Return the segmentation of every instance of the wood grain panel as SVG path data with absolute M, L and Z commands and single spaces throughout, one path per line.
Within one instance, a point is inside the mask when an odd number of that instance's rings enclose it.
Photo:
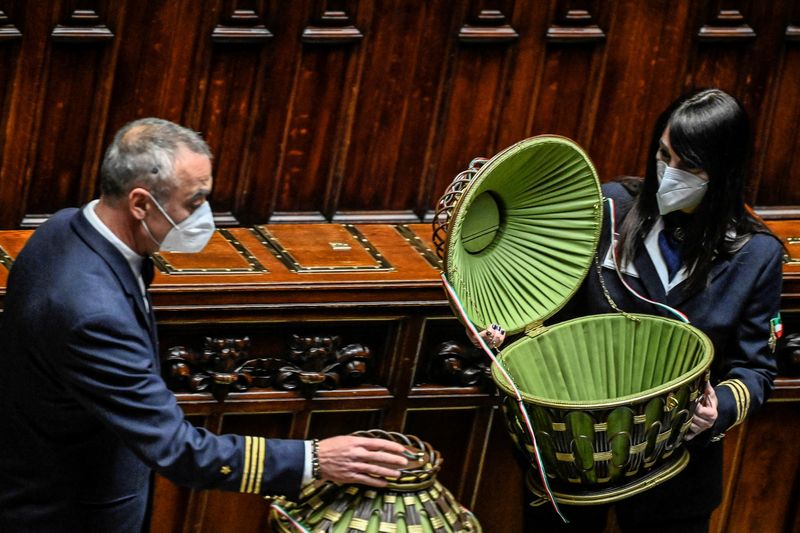
M 189 106 L 192 96 L 201 100 L 206 86 L 197 84 L 206 71 L 203 61 L 207 60 L 207 48 L 209 44 L 210 23 L 205 17 L 207 10 L 205 3 L 200 10 L 196 2 L 189 0 L 166 2 L 155 0 L 135 1 L 135 8 L 126 10 L 123 26 L 117 31 L 117 38 L 124 43 L 120 51 L 115 76 L 105 142 L 107 146 L 117 129 L 126 123 L 137 118 L 153 116 L 179 122 L 188 127 L 199 129 L 196 107 Z M 187 108 L 195 112 L 188 113 Z
M 461 0 L 457 2 L 392 1 L 378 9 L 371 2 L 312 0 L 289 3 L 272 0 L 139 1 L 103 2 L 96 0 L 61 0 L 49 3 L 6 0 L 0 5 L 0 156 L 0 227 L 37 224 L 56 208 L 84 202 L 96 194 L 98 159 L 116 129 L 131 119 L 154 115 L 177 121 L 203 132 L 215 152 L 215 211 L 223 224 L 324 220 L 413 222 L 427 216 L 449 180 L 475 155 L 491 155 L 526 136 L 542 133 L 564 134 L 586 146 L 604 180 L 619 174 L 642 174 L 649 126 L 656 114 L 683 90 L 716 84 L 738 96 L 754 119 L 756 145 L 751 200 L 763 207 L 779 207 L 774 216 L 792 215 L 800 194 L 790 177 L 797 173 L 795 128 L 798 106 L 793 80 L 797 77 L 798 8 L 790 2 L 708 2 L 694 3 L 575 0 Z M 742 38 L 746 26 L 756 37 Z
M 274 37 L 260 48 L 255 72 L 244 74 L 253 76 L 254 82 L 249 108 L 237 108 L 237 112 L 247 116 L 246 130 L 239 146 L 231 142 L 229 155 L 234 161 L 224 164 L 238 169 L 238 176 L 229 176 L 220 172 L 216 173 L 217 180 L 229 180 L 236 183 L 233 210 L 239 222 L 253 224 L 267 222 L 274 209 L 275 199 L 280 182 L 279 177 L 286 153 L 284 149 L 287 135 L 287 120 L 290 115 L 294 99 L 295 82 L 303 47 L 299 37 L 310 16 L 310 9 L 306 2 L 296 2 L 288 3 L 277 0 L 270 0 L 264 8 L 263 19 L 268 22 Z M 225 50 L 224 54 L 243 54 L 242 50 Z M 255 51 L 247 51 L 252 62 Z M 239 102 L 232 98 L 231 105 L 239 106 Z M 230 123 L 230 127 L 235 131 L 237 125 Z M 224 85 L 226 80 L 218 78 Z
M 507 80 L 515 43 L 511 42 L 493 43 L 478 42 L 474 43 L 462 43 L 454 50 L 455 56 L 448 96 L 443 112 L 443 119 L 451 135 L 442 135 L 437 164 L 432 170 L 433 198 L 434 202 L 452 180 L 454 176 L 466 168 L 472 158 L 493 155 L 498 149 L 496 138 L 500 114 L 496 103 L 500 101 L 507 87 Z
M 791 206 L 800 203 L 800 183 L 792 177 L 800 175 L 800 156 L 797 149 L 800 144 L 800 132 L 796 126 L 797 118 L 800 114 L 800 98 L 797 81 L 800 77 L 800 41 L 791 38 L 788 28 L 795 26 L 800 28 L 800 7 L 795 6 L 791 17 L 774 17 L 776 28 L 782 22 L 789 21 L 781 35 L 780 28 L 774 29 L 769 35 L 777 34 L 776 48 L 779 52 L 779 57 L 771 71 L 773 79 L 767 101 L 763 104 L 764 114 L 758 124 L 761 135 L 756 135 L 756 155 L 754 163 L 756 179 L 756 194 L 753 202 L 760 206 Z
M 417 187 L 408 187 L 409 183 L 421 183 L 425 173 L 425 161 L 429 152 L 428 143 L 419 140 L 432 141 L 436 114 L 440 106 L 444 71 L 447 67 L 448 33 L 453 31 L 452 13 L 448 5 L 419 0 L 409 1 L 396 0 L 388 9 L 395 14 L 391 17 L 382 16 L 382 11 L 374 11 L 370 33 L 362 44 L 365 57 L 359 92 L 359 104 L 355 109 L 344 175 L 336 200 L 337 219 L 341 219 L 349 212 L 376 209 L 391 210 L 400 218 L 403 211 L 411 214 L 411 220 L 418 220 L 414 213 L 429 206 L 427 197 L 420 203 Z
M 200 29 L 201 34 L 211 33 L 211 39 L 201 39 L 197 51 L 199 67 L 194 84 L 200 89 L 188 95 L 191 97 L 187 120 L 196 124 L 213 150 L 215 183 L 212 197 L 215 214 L 226 213 L 229 218 L 227 224 L 236 225 L 240 222 L 236 217 L 237 192 L 241 189 L 245 177 L 243 169 L 247 159 L 242 157 L 248 143 L 254 117 L 255 106 L 253 100 L 263 88 L 263 72 L 265 62 L 269 56 L 273 36 L 264 23 L 268 16 L 263 7 L 249 1 L 246 10 L 241 2 L 235 3 L 228 1 L 215 20 L 207 15 L 217 15 L 212 11 L 207 11 Z
M 607 37 L 605 32 L 599 25 L 595 23 L 594 16 L 599 6 L 599 2 L 595 2 L 584 0 L 557 1 L 557 18 L 548 25 L 546 36 L 547 42 L 551 43 L 574 44 L 587 44 L 603 40 Z
M 606 47 L 608 56 L 606 60 L 603 80 L 596 106 L 597 112 L 593 134 L 588 149 L 602 181 L 621 175 L 644 175 L 647 159 L 655 156 L 648 153 L 652 125 L 660 113 L 682 90 L 682 80 L 686 67 L 684 58 L 690 54 L 691 39 L 687 38 L 693 25 L 689 3 L 664 1 L 642 4 L 634 0 L 617 3 L 617 16 L 610 16 Z M 647 51 L 639 54 L 628 53 L 636 49 Z
M 214 27 L 212 34 L 212 41 L 216 43 L 237 44 L 261 44 L 274 36 L 264 23 L 262 16 L 263 0 L 225 0 L 221 12 L 221 19 Z
M 191 493 L 189 489 L 177 486 L 163 477 L 156 474 L 154 484 L 154 494 L 152 514 L 156 519 L 151 521 L 150 528 L 150 533 L 177 533 L 183 530 L 183 524 L 186 519 L 186 510 L 188 506 Z
M 29 165 L 36 152 L 35 137 L 40 96 L 40 89 L 46 48 L 51 25 L 55 19 L 54 6 L 46 3 L 16 2 L 6 0 L 2 9 L 22 34 L 22 39 L 16 44 L 6 42 L 0 44 L 0 52 L 8 69 L 0 70 L 0 77 L 5 94 L 0 122 L 2 123 L 0 149 L 0 197 L 2 204 L 0 220 L 5 228 L 17 227 L 25 212 L 25 195 L 31 175 Z
M 800 427 L 800 413 L 795 402 L 771 403 L 764 412 L 752 417 L 734 438 L 726 444 L 727 465 L 733 467 L 728 473 L 731 483 L 726 495 L 729 500 L 715 519 L 719 532 L 785 531 L 791 528 L 796 506 L 796 487 L 793 481 L 800 472 L 800 459 L 797 454 L 791 452 L 795 445 L 795 439 L 791 432 L 785 431 L 786 427 Z M 736 447 L 728 454 L 728 448 Z
M 184 527 L 195 531 L 212 533 L 226 531 L 263 531 L 267 520 L 268 506 L 262 497 L 258 495 L 233 493 L 218 491 L 203 491 L 193 493 L 193 498 L 202 500 L 197 502 L 198 507 L 202 504 L 202 514 L 196 515 L 194 524 L 190 519 L 186 521 Z M 249 415 L 229 415 L 224 417 L 222 423 L 222 432 L 271 438 L 284 438 L 289 432 L 292 422 L 292 414 L 253 414 Z M 202 521 L 198 520 L 202 516 Z
M 184 530 L 184 523 L 193 519 L 186 514 L 193 493 L 190 489 L 178 486 L 157 474 L 154 477 L 154 489 L 152 509 L 151 513 L 153 517 L 150 524 L 150 533 L 178 533 Z M 205 423 L 204 417 L 188 416 L 187 420 L 195 426 L 203 427 Z
M 21 43 L 22 35 L 19 27 L 22 9 L 17 8 L 14 13 L 8 9 L 15 6 L 4 0 L 0 4 L 0 198 L 5 198 L 20 181 L 20 177 L 13 178 L 7 174 L 7 165 L 2 164 L 2 161 L 11 159 L 17 148 L 14 144 L 14 122 L 10 120 L 12 111 L 17 105 L 19 94 L 15 89 L 15 82 L 19 75 L 18 69 L 21 64 L 20 57 L 22 49 Z M 14 213 L 4 212 L 0 216 L 0 227 L 11 222 L 15 218 Z
M 601 86 L 599 82 L 603 63 L 599 60 L 606 50 L 599 47 L 579 47 L 560 45 L 553 45 L 547 49 L 536 105 L 537 111 L 531 123 L 531 131 L 535 134 L 547 133 L 566 136 L 584 146 L 593 133 L 594 111 L 594 103 Z
M 510 21 L 521 37 L 510 47 L 511 65 L 506 74 L 508 79 L 506 93 L 500 102 L 496 146 L 501 149 L 534 134 L 532 122 L 540 114 L 537 104 L 542 87 L 542 77 L 544 69 L 547 44 L 541 37 L 552 20 L 552 9 L 529 9 L 523 2 L 516 2 L 510 15 Z M 444 191 L 440 189 L 435 199 Z
M 427 410 L 408 410 L 404 433 L 416 436 L 430 444 L 446 458 L 441 471 L 437 477 L 442 484 L 451 491 L 458 501 L 468 501 L 470 495 L 465 494 L 466 472 L 470 467 L 470 446 L 475 438 L 481 438 L 486 428 L 481 428 L 477 435 L 473 435 L 473 429 L 478 410 L 473 408 L 455 409 L 442 408 Z
M 97 2 L 66 2 L 59 8 L 61 24 L 56 24 L 51 33 L 51 42 L 46 51 L 37 133 L 38 141 L 34 141 L 38 147 L 26 199 L 26 215 L 22 222 L 23 227 L 29 222 L 38 223 L 39 214 L 50 214 L 63 207 L 80 205 L 95 196 L 97 173 L 103 148 L 100 141 L 104 133 L 118 46 L 113 43 L 114 36 L 108 28 L 106 21 L 113 27 L 124 15 L 124 10 L 104 10 L 97 6 L 97 10 L 91 8 Z M 47 138 L 60 138 L 58 143 L 46 142 Z M 85 98 L 86 93 L 92 94 L 93 98 Z
M 506 428 L 502 412 L 497 408 L 492 419 L 482 464 L 478 490 L 472 501 L 464 499 L 462 503 L 472 509 L 481 520 L 485 531 L 490 532 L 493 525 L 503 524 L 504 531 L 513 532 L 523 531 L 521 506 L 529 503 L 524 501 L 521 492 L 525 470 L 517 459 L 513 443 Z M 492 501 L 486 496 L 492 494 L 504 495 Z M 503 476 L 497 473 L 503 471 Z
M 281 212 L 285 217 L 277 216 L 278 220 L 294 219 L 300 221 L 330 219 L 340 174 L 341 151 L 346 144 L 351 126 L 351 119 L 361 71 L 359 44 L 350 44 L 345 47 L 322 47 L 306 44 L 302 48 L 290 80 L 292 91 L 281 147 L 282 153 L 272 194 L 271 211 Z M 356 20 L 369 19 L 368 13 L 361 15 L 349 7 L 346 13 L 353 13 Z M 287 215 L 293 212 L 305 213 L 297 216 Z

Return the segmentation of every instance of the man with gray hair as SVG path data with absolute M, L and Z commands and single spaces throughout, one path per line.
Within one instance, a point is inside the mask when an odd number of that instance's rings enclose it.
M 165 120 L 150 118 L 130 122 L 117 133 L 102 162 L 101 198 L 79 209 L 63 209 L 35 231 L 14 263 L 9 276 L 2 326 L 3 350 L 0 377 L 0 401 L 8 430 L 0 433 L 0 531 L 51 532 L 137 532 L 146 527 L 145 520 L 152 470 L 177 483 L 189 487 L 266 494 L 296 495 L 302 484 L 316 478 L 378 486 L 386 483 L 374 476 L 395 477 L 406 463 L 401 444 L 379 439 L 339 436 L 316 442 L 233 435 L 216 435 L 188 423 L 160 375 L 156 328 L 147 287 L 153 275 L 149 255 L 159 250 L 193 252 L 203 249 L 215 230 L 208 197 L 212 189 L 210 149 L 197 133 Z

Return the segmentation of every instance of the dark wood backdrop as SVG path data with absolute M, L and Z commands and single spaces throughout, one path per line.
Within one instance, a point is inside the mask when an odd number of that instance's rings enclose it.
M 587 149 L 604 180 L 620 174 L 641 174 L 645 163 L 650 124 L 664 106 L 688 88 L 718 86 L 741 98 L 754 121 L 757 149 L 752 164 L 752 204 L 774 208 L 772 215 L 797 214 L 789 206 L 800 204 L 798 124 L 800 117 L 800 8 L 795 1 L 489 0 L 0 0 L 0 229 L 30 226 L 61 207 L 81 204 L 97 196 L 99 161 L 114 131 L 131 119 L 157 115 L 202 131 L 216 154 L 213 204 L 222 223 L 237 224 L 307 220 L 416 221 L 428 217 L 445 185 L 477 155 L 489 155 L 526 136 L 552 132 L 573 138 Z
M 96 196 L 101 155 L 114 132 L 127 121 L 144 116 L 166 117 L 202 132 L 214 151 L 215 188 L 212 201 L 220 222 L 230 225 L 291 222 L 418 222 L 430 218 L 435 202 L 450 180 L 476 156 L 488 156 L 527 136 L 550 132 L 573 138 L 588 150 L 603 179 L 644 172 L 651 122 L 670 101 L 690 88 L 718 86 L 741 98 L 754 123 L 755 144 L 749 200 L 771 218 L 800 218 L 800 132 L 800 1 L 545 0 L 0 0 L 0 229 L 30 228 L 61 207 L 80 205 Z M 182 393 L 178 400 L 195 423 L 214 429 L 293 437 L 322 436 L 376 426 L 420 435 L 434 443 L 446 459 L 441 481 L 480 516 L 487 532 L 519 532 L 520 477 L 493 396 L 476 388 L 435 385 L 418 373 L 428 352 L 447 339 L 466 342 L 440 291 L 432 266 L 428 282 L 403 289 L 389 283 L 370 293 L 360 278 L 331 297 L 309 283 L 278 301 L 275 291 L 215 285 L 216 304 L 192 292 L 155 287 L 155 304 L 163 350 L 177 344 L 197 344 L 195 337 L 249 335 L 258 343 L 280 345 L 292 331 L 311 337 L 334 334 L 372 346 L 382 362 L 373 386 L 327 394 L 308 402 L 288 391 L 254 390 L 220 405 L 206 393 Z M 714 518 L 713 531 L 800 530 L 797 452 L 798 416 L 798 383 L 782 380 L 773 403 L 727 438 L 725 502 Z M 159 477 L 153 526 L 156 531 L 255 531 L 263 528 L 266 509 L 258 497 L 180 490 Z M 788 331 L 800 324 L 799 290 L 791 279 L 783 294 Z M 423 261 L 397 244 L 393 229 L 385 245 L 397 255 L 393 263 Z

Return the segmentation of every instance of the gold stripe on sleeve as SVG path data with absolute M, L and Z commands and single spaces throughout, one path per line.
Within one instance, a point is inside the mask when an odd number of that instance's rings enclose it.
M 254 493 L 260 494 L 261 490 L 261 485 L 264 468 L 264 463 L 266 459 L 266 443 L 265 438 L 262 437 L 258 439 L 259 456 L 257 464 L 255 484 Z
M 736 423 L 737 424 L 741 423 L 746 417 L 750 407 L 751 400 L 750 391 L 742 381 L 737 379 L 729 380 L 734 384 L 740 389 L 740 393 L 743 399 L 743 406 L 739 416 Z
M 725 380 L 727 381 L 720 382 L 719 385 L 728 387 L 731 392 L 733 396 L 736 403 L 736 407 L 737 411 L 736 422 L 740 418 L 743 405 L 743 401 L 741 395 L 740 389 L 736 387 L 732 380 Z M 733 425 L 737 425 L 735 421 Z
M 729 427 L 733 427 L 741 423 L 746 417 L 750 407 L 751 399 L 750 391 L 742 381 L 737 379 L 730 379 L 719 383 L 728 387 L 732 392 L 736 400 L 737 408 L 737 415 L 734 424 Z
M 243 469 L 241 483 L 240 488 L 240 492 L 245 492 L 247 481 L 249 474 L 252 438 L 248 436 L 245 436 L 245 448 L 243 462 L 242 461 Z
M 253 491 L 255 476 L 255 472 L 257 467 L 258 455 L 258 437 L 251 437 L 252 443 L 252 450 L 250 455 L 250 459 L 248 467 L 248 478 L 246 486 L 245 492 L 252 493 Z

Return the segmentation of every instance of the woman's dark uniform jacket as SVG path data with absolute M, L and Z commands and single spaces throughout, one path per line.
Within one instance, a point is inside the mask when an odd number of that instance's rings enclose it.
M 281 493 L 292 495 L 299 489 L 304 463 L 304 442 L 214 434 L 189 424 L 160 376 L 155 324 L 151 313 L 146 310 L 138 283 L 123 255 L 92 227 L 80 210 L 61 210 L 35 232 L 11 268 L 3 318 L 0 360 L 0 402 L 3 414 L 3 428 L 0 432 L 0 531 L 57 531 L 118 532 L 139 531 L 143 526 L 152 469 L 181 485 L 197 488 L 270 494 Z
M 714 426 L 688 443 L 691 459 L 686 469 L 674 479 L 618 504 L 618 511 L 656 518 L 669 515 L 688 516 L 708 513 L 721 502 L 722 447 L 721 436 L 764 403 L 771 392 L 776 371 L 775 357 L 769 343 L 771 333 L 770 320 L 778 316 L 782 281 L 782 249 L 778 240 L 769 234 L 755 234 L 731 257 L 719 258 L 712 268 L 707 288 L 700 293 L 684 292 L 685 280 L 666 294 L 649 254 L 645 250 L 633 259 L 639 278 L 624 274 L 627 284 L 644 296 L 682 311 L 694 326 L 706 333 L 712 342 L 715 352 L 712 368 L 712 381 L 718 401 L 718 417 Z M 614 312 L 604 294 L 595 266 L 591 266 L 581 290 L 558 320 L 565 319 L 567 314 L 582 315 Z M 621 310 L 675 318 L 667 311 L 637 299 L 623 286 L 613 268 L 601 268 L 604 282 L 612 299 Z M 615 181 L 603 186 L 604 197 L 615 199 L 616 225 L 617 229 L 633 203 L 633 197 L 626 187 Z M 607 253 L 610 239 L 608 203 L 598 252 L 601 263 Z

